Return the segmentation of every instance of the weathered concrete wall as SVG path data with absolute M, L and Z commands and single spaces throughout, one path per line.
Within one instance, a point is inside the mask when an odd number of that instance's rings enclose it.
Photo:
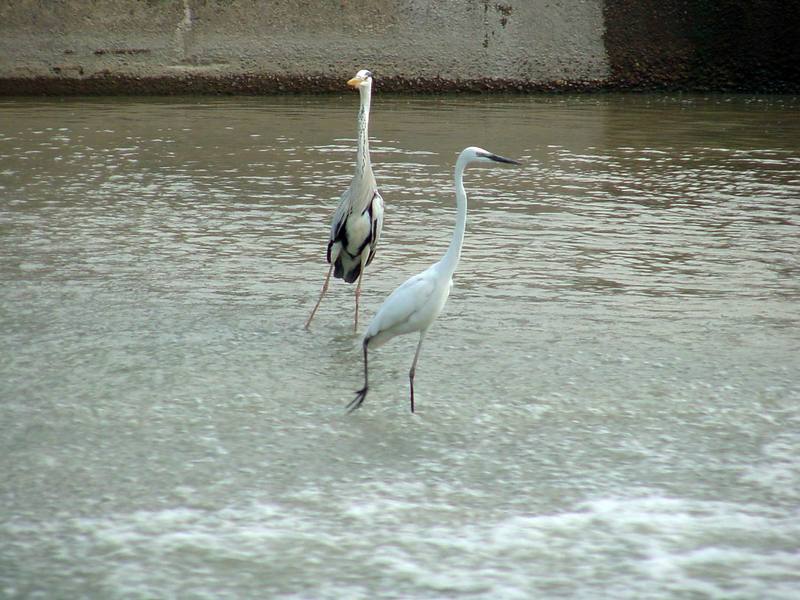
M 800 3 L 769 0 L 158 0 L 0 0 L 0 94 L 52 93 L 260 93 L 341 89 L 341 78 L 364 66 L 373 69 L 382 90 L 425 91 L 476 89 L 532 90 L 655 87 L 799 90 L 800 38 Z M 745 76 L 738 67 L 744 61 L 751 67 Z
M 420 80 L 445 86 L 494 80 L 521 83 L 534 82 L 604 80 L 609 72 L 603 45 L 602 0 L 507 0 L 498 3 L 487 0 L 108 0 L 1 0 L 0 7 L 0 78 L 25 88 L 24 80 L 62 88 L 101 87 L 116 82 L 131 86 L 183 89 L 210 84 L 210 80 L 221 78 L 225 84 L 245 90 L 248 86 L 281 89 L 323 88 L 330 82 L 340 89 L 342 76 L 365 66 L 374 70 L 383 87 L 411 87 Z

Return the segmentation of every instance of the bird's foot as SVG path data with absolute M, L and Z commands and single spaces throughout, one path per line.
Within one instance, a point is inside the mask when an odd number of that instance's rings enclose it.
M 355 397 L 346 407 L 349 414 L 359 408 L 363 403 L 368 391 L 368 387 L 366 385 L 365 387 L 357 391 Z

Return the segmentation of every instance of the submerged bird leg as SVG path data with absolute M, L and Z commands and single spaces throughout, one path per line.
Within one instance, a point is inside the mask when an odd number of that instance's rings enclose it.
M 410 387 L 410 402 L 411 412 L 414 413 L 415 411 L 414 396 L 414 379 L 417 362 L 420 354 L 422 343 L 425 333 L 421 331 L 420 337 L 415 354 L 411 368 L 409 373 Z
M 353 412 L 361 406 L 368 392 L 368 346 L 369 338 L 364 340 L 363 346 L 364 366 L 364 387 L 357 391 L 354 399 L 346 406 L 348 414 Z
M 321 302 L 323 297 L 328 289 L 329 281 L 333 268 L 333 264 L 332 262 L 329 269 L 322 288 L 321 294 L 304 327 L 307 331 L 309 328 L 312 320 Z
M 359 303 L 361 292 L 361 286 L 364 269 L 362 264 L 362 268 L 359 274 L 357 285 L 355 291 L 355 306 L 354 329 L 354 333 L 356 333 L 358 324 Z

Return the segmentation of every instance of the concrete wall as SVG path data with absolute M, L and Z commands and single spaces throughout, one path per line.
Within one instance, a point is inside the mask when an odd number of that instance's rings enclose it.
M 341 89 L 341 79 L 362 67 L 372 68 L 383 91 L 602 89 L 627 86 L 690 85 L 697 69 L 687 69 L 695 58 L 699 38 L 691 22 L 693 7 L 719 4 L 687 0 L 53 0 L 0 0 L 0 94 L 54 93 L 261 93 Z M 769 26 L 791 29 L 791 19 L 774 19 Z M 784 78 L 796 84 L 796 61 Z M 794 37 L 785 36 L 785 44 L 798 48 Z M 782 5 L 776 0 L 763 0 L 762 4 Z

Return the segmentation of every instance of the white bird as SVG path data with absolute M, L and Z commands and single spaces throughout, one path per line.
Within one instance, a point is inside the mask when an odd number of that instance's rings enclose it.
M 305 325 L 307 330 L 328 288 L 331 273 L 349 283 L 356 281 L 354 331 L 357 331 L 359 303 L 363 273 L 374 257 L 383 226 L 384 201 L 378 191 L 370 160 L 368 128 L 371 98 L 372 74 L 367 70 L 361 70 L 346 83 L 360 92 L 360 109 L 358 117 L 358 136 L 355 174 L 347 190 L 343 193 L 333 216 L 327 250 L 327 261 L 330 265 L 320 296 Z
M 411 411 L 414 412 L 414 376 L 423 340 L 429 328 L 443 309 L 452 287 L 452 276 L 458 264 L 464 237 L 467 211 L 467 198 L 463 183 L 463 173 L 467 165 L 474 162 L 497 162 L 519 165 L 518 161 L 499 156 L 477 147 L 468 147 L 461 152 L 455 164 L 455 186 L 457 205 L 457 215 L 453 235 L 447 251 L 441 260 L 422 272 L 412 277 L 395 289 L 383 303 L 369 325 L 362 341 L 364 364 L 364 386 L 356 392 L 356 396 L 347 406 L 349 413 L 361 407 L 368 392 L 368 348 L 377 348 L 396 336 L 419 331 L 419 340 L 409 374 Z

